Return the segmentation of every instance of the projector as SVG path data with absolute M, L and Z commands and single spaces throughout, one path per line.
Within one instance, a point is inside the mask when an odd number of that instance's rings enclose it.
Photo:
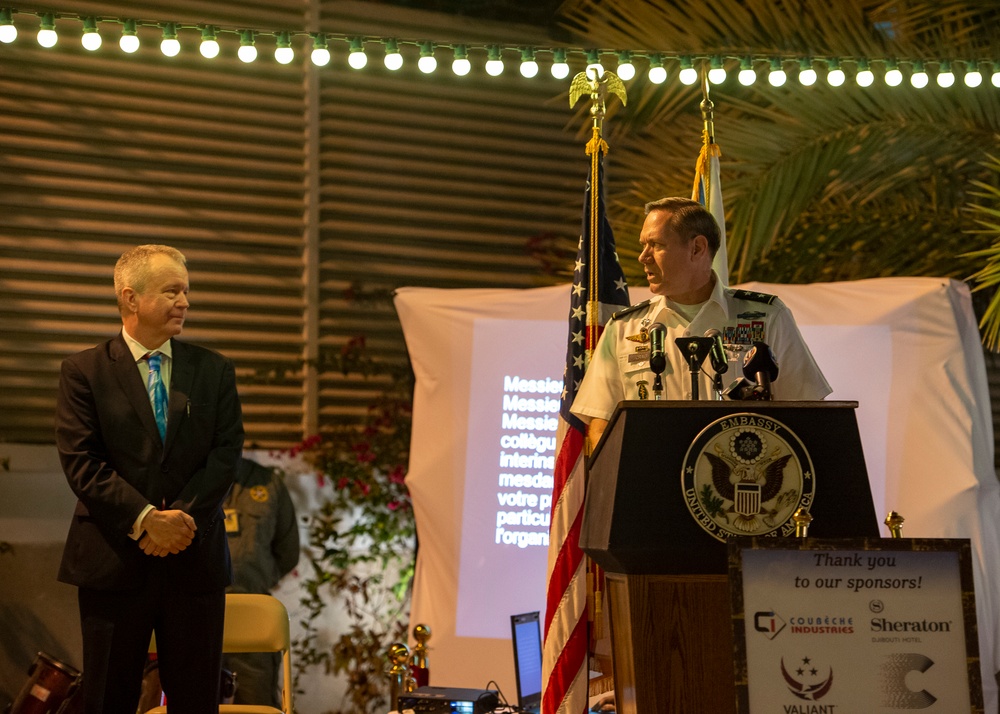
M 412 710 L 417 714 L 490 714 L 498 705 L 499 699 L 497 690 L 424 686 L 398 697 L 398 711 Z

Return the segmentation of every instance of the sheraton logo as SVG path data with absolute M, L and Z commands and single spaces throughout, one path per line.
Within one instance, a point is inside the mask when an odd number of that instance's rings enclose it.
M 873 618 L 870 623 L 871 631 L 881 633 L 887 632 L 898 633 L 951 633 L 953 621 L 941 621 L 917 620 L 911 621 L 899 620 L 895 621 L 884 618 Z

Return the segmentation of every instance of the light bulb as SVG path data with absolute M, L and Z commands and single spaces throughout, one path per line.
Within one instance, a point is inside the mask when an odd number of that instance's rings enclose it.
M 903 78 L 902 72 L 896 67 L 892 67 L 886 71 L 884 78 L 886 85 L 893 87 L 899 86 L 902 82 Z
M 488 60 L 485 65 L 486 72 L 491 76 L 499 76 L 505 70 L 501 56 L 501 51 L 499 47 L 495 45 L 493 45 L 488 48 Z
M 937 76 L 937 84 L 943 88 L 948 88 L 954 85 L 955 77 L 951 69 L 949 62 L 943 61 L 939 67 L 939 72 Z
M 911 85 L 915 88 L 920 89 L 924 88 L 929 84 L 929 79 L 921 61 L 916 61 L 913 66 L 913 71 L 910 78 Z
M 160 46 L 161 52 L 168 57 L 174 57 L 178 55 L 180 51 L 180 44 L 177 38 L 176 24 L 172 22 L 167 22 L 162 24 L 163 34 Z
M 54 47 L 58 40 L 57 34 L 55 30 L 54 19 L 54 15 L 49 13 L 45 13 L 41 15 L 41 23 L 37 35 L 37 41 L 40 46 L 47 48 Z
M 721 57 L 717 55 L 712 58 L 710 67 L 708 74 L 708 79 L 710 83 L 718 85 L 724 83 L 727 78 L 727 74 Z
M 816 70 L 810 67 L 799 72 L 798 78 L 801 85 L 806 86 L 813 86 L 817 80 L 817 75 Z
M 680 59 L 680 71 L 678 76 L 681 82 L 686 85 L 693 85 L 698 79 L 698 72 L 693 68 L 691 59 L 688 55 Z
M 743 65 L 738 75 L 738 80 L 742 86 L 752 86 L 755 82 L 757 78 L 756 71 L 750 66 Z
M 276 47 L 274 53 L 274 58 L 279 64 L 286 65 L 291 63 L 294 59 L 294 51 L 291 46 L 290 33 L 287 31 L 276 32 Z
M 93 16 L 84 18 L 83 34 L 81 40 L 82 46 L 89 51 L 95 51 L 101 47 L 102 43 L 102 38 L 98 31 L 96 20 Z
M 828 72 L 827 77 L 827 81 L 830 86 L 837 87 L 842 86 L 846 80 L 846 76 L 843 70 L 838 67 L 835 67 Z
M 455 75 L 460 76 L 467 76 L 471 70 L 471 64 L 468 59 L 467 48 L 464 44 L 455 45 L 454 52 L 454 58 L 452 64 L 452 70 Z
M 769 84 L 774 87 L 781 87 L 786 83 L 787 77 L 780 60 L 776 58 L 771 61 L 771 67 L 767 76 Z
M 650 57 L 650 66 L 648 72 L 648 78 L 650 82 L 657 85 L 665 82 L 667 78 L 667 72 L 662 63 L 662 56 L 659 54 L 655 54 Z
M 437 61 L 434 55 L 433 43 L 427 41 L 419 42 L 420 48 L 420 56 L 418 60 L 418 68 L 422 73 L 429 74 L 435 71 L 437 65 Z
M 403 64 L 403 59 L 399 51 L 396 40 L 392 39 L 385 40 L 385 47 L 384 66 L 391 71 L 399 70 Z
M 521 62 L 519 66 L 519 73 L 525 78 L 534 78 L 538 73 L 538 67 L 533 48 L 525 47 L 521 51 Z
M 313 36 L 313 47 L 310 53 L 310 60 L 314 66 L 321 67 L 328 65 L 331 60 L 331 55 L 328 46 L 325 33 L 315 33 Z
M 363 46 L 363 40 L 360 38 L 352 38 L 350 41 L 350 52 L 348 56 L 348 63 L 351 68 L 358 70 L 363 69 L 367 64 L 368 59 Z
M 250 30 L 241 31 L 241 44 L 238 50 L 237 55 L 240 60 L 245 63 L 251 63 L 257 59 L 258 52 L 254 44 L 254 31 Z
M 624 81 L 628 81 L 634 78 L 636 73 L 635 68 L 631 60 L 631 53 L 628 51 L 623 51 L 618 54 L 619 60 L 617 68 L 617 76 Z
M 1000 69 L 994 69 L 994 70 L 991 76 L 991 82 L 994 87 L 1000 88 Z
M 563 49 L 557 49 L 553 51 L 553 63 L 551 66 L 550 72 L 555 79 L 565 79 L 569 74 L 569 67 L 566 61 L 566 51 Z
M 418 60 L 418 69 L 425 74 L 429 74 L 435 71 L 437 65 L 437 61 L 435 57 L 431 55 L 420 56 Z
M 2 8 L 0 11 L 0 43 L 9 44 L 15 41 L 17 36 L 17 30 L 13 23 L 12 12 L 9 8 Z
M 220 47 L 213 27 L 207 27 L 202 30 L 202 40 L 199 49 L 201 55 L 207 59 L 212 59 L 218 56 L 220 52 Z
M 358 70 L 363 69 L 367 64 L 368 58 L 364 51 L 357 50 L 351 52 L 348 57 L 348 63 L 351 68 Z
M 874 73 L 869 69 L 861 69 L 856 75 L 856 83 L 862 87 L 870 87 L 874 82 Z
M 978 62 L 974 61 L 970 61 L 965 64 L 966 70 L 964 77 L 964 82 L 968 88 L 976 88 L 982 84 L 983 78 L 978 66 Z
M 140 43 L 137 35 L 136 20 L 125 20 L 123 23 L 122 35 L 119 41 L 119 45 L 122 51 L 130 54 L 135 52 L 139 49 Z

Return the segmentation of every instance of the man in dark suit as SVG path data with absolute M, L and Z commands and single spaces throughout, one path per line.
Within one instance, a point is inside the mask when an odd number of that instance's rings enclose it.
M 162 682 L 170 711 L 185 714 L 217 713 L 226 586 L 231 582 L 231 570 L 222 506 L 237 469 L 244 436 L 233 363 L 213 351 L 177 341 L 188 309 L 188 276 L 184 255 L 169 246 L 145 245 L 126 251 L 115 266 L 114 283 L 123 325 L 122 333 L 105 343 L 67 358 L 62 365 L 56 416 L 56 438 L 63 469 L 78 500 L 67 539 L 58 579 L 78 587 L 84 654 L 84 695 L 86 714 L 135 714 L 150 635 L 155 629 Z

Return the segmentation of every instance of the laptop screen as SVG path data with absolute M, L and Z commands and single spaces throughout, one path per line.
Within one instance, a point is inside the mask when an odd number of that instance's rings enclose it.
M 542 646 L 539 617 L 539 611 L 511 616 L 512 640 L 514 655 L 518 702 L 520 709 L 538 711 L 541 700 L 542 678 Z

